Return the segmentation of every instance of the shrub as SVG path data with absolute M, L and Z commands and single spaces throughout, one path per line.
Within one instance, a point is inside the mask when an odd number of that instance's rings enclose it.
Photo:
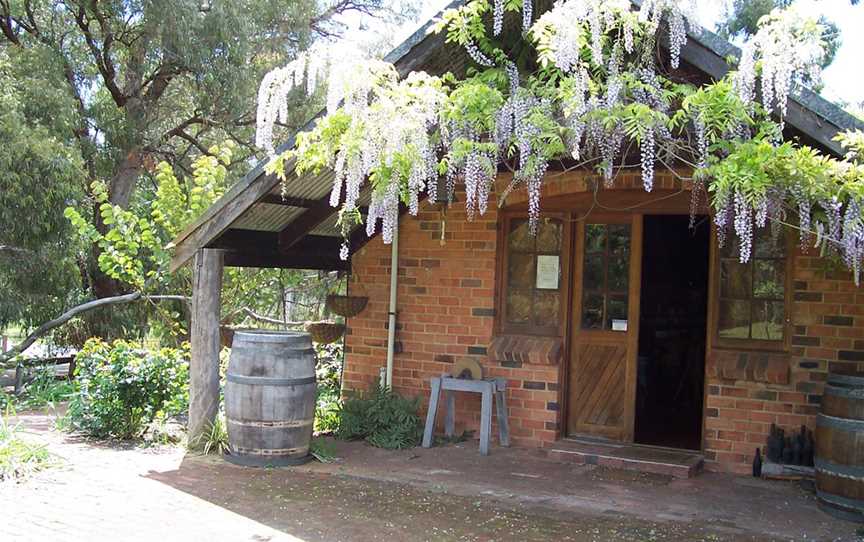
M 164 348 L 157 350 L 146 350 L 136 343 L 119 340 L 109 344 L 98 339 L 90 339 L 79 354 L 76 372 L 78 388 L 70 403 L 68 414 L 71 427 L 101 438 L 109 437 L 127 439 L 138 438 L 157 415 L 168 416 L 184 412 L 188 405 L 188 344 L 179 349 Z
M 363 439 L 373 446 L 391 449 L 399 449 L 413 447 L 419 443 L 422 433 L 421 421 L 418 414 L 419 400 L 406 398 L 384 387 L 376 386 L 369 396 L 364 398 L 352 398 L 345 401 L 339 412 L 338 437 L 346 440 Z
M 39 470 L 48 466 L 52 463 L 52 457 L 44 445 L 33 444 L 20 437 L 19 425 L 9 426 L 0 414 L 0 483 L 20 480 Z
M 331 433 L 337 431 L 339 424 L 339 412 L 341 404 L 340 394 L 342 361 L 343 357 L 343 346 L 341 342 L 327 344 L 315 343 L 316 355 L 316 366 L 317 388 L 315 420 L 314 428 L 316 433 Z
M 52 406 L 56 403 L 69 399 L 75 388 L 74 384 L 68 380 L 57 380 L 53 366 L 42 366 L 34 369 L 32 377 L 27 383 L 21 393 L 17 396 L 0 391 L 0 411 L 12 407 L 18 410 L 38 409 L 47 406 Z

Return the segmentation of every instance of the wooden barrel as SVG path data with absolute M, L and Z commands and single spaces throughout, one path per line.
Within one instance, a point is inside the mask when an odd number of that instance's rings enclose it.
M 306 333 L 259 331 L 235 331 L 225 385 L 225 409 L 228 437 L 231 453 L 225 458 L 234 463 L 250 466 L 283 466 L 300 464 L 310 460 L 309 449 L 313 428 L 316 396 L 315 359 L 310 336 Z
M 829 374 L 822 399 L 822 409 L 817 418 L 815 441 L 815 459 L 817 494 L 821 508 L 832 515 L 851 521 L 864 522 L 864 375 Z

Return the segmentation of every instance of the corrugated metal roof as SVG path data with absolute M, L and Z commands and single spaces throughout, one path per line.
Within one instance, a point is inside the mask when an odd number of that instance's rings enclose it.
M 283 229 L 298 216 L 305 212 L 304 208 L 275 204 L 260 203 L 253 206 L 237 220 L 231 224 L 230 229 L 240 229 L 260 231 L 277 232 Z

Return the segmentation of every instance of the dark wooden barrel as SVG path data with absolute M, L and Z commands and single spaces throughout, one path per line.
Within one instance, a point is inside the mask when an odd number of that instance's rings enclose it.
M 832 515 L 848 520 L 864 522 L 864 375 L 829 374 L 822 399 L 822 409 L 817 418 L 815 441 L 815 459 L 817 494 L 821 508 Z
M 225 396 L 225 409 L 228 437 L 231 453 L 225 458 L 234 463 L 250 466 L 283 466 L 300 464 L 310 460 L 309 449 L 313 428 L 316 396 L 315 361 L 311 337 L 306 333 L 257 331 L 235 331 L 226 379 Z

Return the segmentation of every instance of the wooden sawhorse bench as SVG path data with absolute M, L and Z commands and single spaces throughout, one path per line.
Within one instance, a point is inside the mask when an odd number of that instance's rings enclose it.
M 446 400 L 445 425 L 445 433 L 446 437 L 452 437 L 455 431 L 455 397 L 453 393 L 457 391 L 480 393 L 482 397 L 481 406 L 480 437 L 480 455 L 489 455 L 492 415 L 492 408 L 493 396 L 497 411 L 499 430 L 499 438 L 501 446 L 509 446 L 509 429 L 505 396 L 507 380 L 502 378 L 478 380 L 462 379 L 447 376 L 430 378 L 431 393 L 422 444 L 426 448 L 431 447 L 440 393 L 444 392 Z

